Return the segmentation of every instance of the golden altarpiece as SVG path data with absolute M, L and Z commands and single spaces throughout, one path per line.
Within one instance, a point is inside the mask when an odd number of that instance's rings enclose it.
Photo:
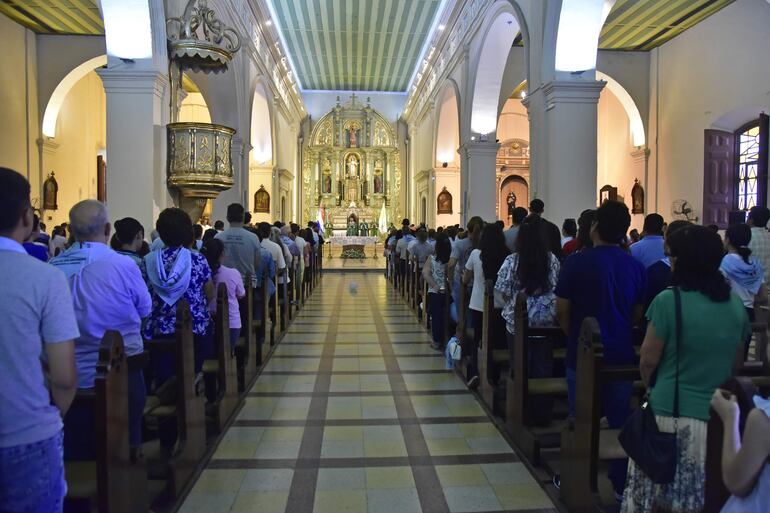
M 303 181 L 305 212 L 305 218 L 315 219 L 319 209 L 324 208 L 327 227 L 332 222 L 335 234 L 344 234 L 350 219 L 374 227 L 379 223 L 383 204 L 386 210 L 388 223 L 394 219 L 399 210 L 400 174 L 397 140 L 391 123 L 371 107 L 368 100 L 366 106 L 359 102 L 355 93 L 347 104 L 341 105 L 338 96 L 336 106 L 316 122 L 312 130 L 309 145 L 304 153 L 303 164 Z

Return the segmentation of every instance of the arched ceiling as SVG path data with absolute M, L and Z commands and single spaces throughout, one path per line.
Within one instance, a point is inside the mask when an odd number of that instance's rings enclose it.
M 405 91 L 443 0 L 271 0 L 278 24 L 295 65 L 300 83 L 305 90 Z

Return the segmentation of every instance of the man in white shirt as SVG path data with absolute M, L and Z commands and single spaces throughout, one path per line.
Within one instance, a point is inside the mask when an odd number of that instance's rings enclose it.
M 96 366 L 101 340 L 107 330 L 119 331 L 123 339 L 126 355 L 130 358 L 140 358 L 144 351 L 142 338 L 140 334 L 142 319 L 151 313 L 151 298 L 138 266 L 131 258 L 116 253 L 108 246 L 111 230 L 107 209 L 102 203 L 95 200 L 85 200 L 76 204 L 69 212 L 70 228 L 76 242 L 61 254 L 51 260 L 50 264 L 62 270 L 69 280 L 75 307 L 75 314 L 80 332 L 75 344 L 75 351 L 78 370 L 78 388 L 93 389 L 96 372 Z M 129 429 L 130 446 L 137 451 L 141 446 L 142 412 L 144 408 L 146 390 L 142 371 L 138 368 L 129 372 Z M 81 440 L 71 444 L 84 445 L 88 440 Z
M 262 249 L 268 251 L 272 257 L 276 267 L 276 272 L 279 273 L 287 267 L 286 260 L 282 247 L 278 244 L 270 240 L 272 230 L 272 226 L 266 222 L 261 222 L 258 226 L 258 234 L 261 241 L 261 245 Z

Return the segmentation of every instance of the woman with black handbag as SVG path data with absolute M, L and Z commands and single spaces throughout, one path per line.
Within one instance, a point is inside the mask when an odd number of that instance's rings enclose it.
M 634 454 L 633 442 L 626 448 L 630 456 L 628 478 L 621 509 L 621 513 L 645 513 L 659 511 L 670 513 L 698 513 L 703 509 L 704 496 L 706 440 L 709 405 L 714 389 L 731 376 L 734 365 L 743 360 L 742 342 L 750 332 L 750 324 L 740 299 L 732 293 L 719 268 L 723 253 L 721 238 L 707 227 L 691 226 L 672 233 L 665 244 L 672 266 L 672 288 L 665 290 L 654 299 L 647 312 L 648 327 L 641 352 L 640 369 L 643 380 L 651 390 L 647 406 L 654 413 L 655 425 L 640 432 L 650 442 L 658 433 L 674 433 L 677 442 L 666 449 L 676 455 L 669 461 L 672 467 L 669 477 L 650 468 L 649 450 L 644 454 Z M 630 429 L 635 419 L 639 419 L 650 410 L 633 415 L 626 429 Z

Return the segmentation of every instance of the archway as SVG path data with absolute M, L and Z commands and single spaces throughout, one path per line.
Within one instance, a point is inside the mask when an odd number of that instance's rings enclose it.
M 454 197 L 461 197 L 460 190 L 461 186 L 460 165 L 458 150 L 460 143 L 460 98 L 456 83 L 450 79 L 439 97 L 440 100 L 436 107 L 437 113 L 435 117 L 436 124 L 435 128 L 434 171 L 435 180 L 433 190 L 436 194 L 431 201 L 431 208 L 436 208 L 434 220 L 436 225 L 445 226 L 456 224 L 460 222 L 460 213 L 456 209 L 451 213 L 439 213 L 436 207 L 436 201 L 440 192 L 445 189 Z
M 56 136 L 56 127 L 59 114 L 66 97 L 70 91 L 80 80 L 93 71 L 98 68 L 107 65 L 107 55 L 101 55 L 88 60 L 84 62 L 72 70 L 62 79 L 54 90 L 46 106 L 42 123 L 42 132 L 44 136 L 52 138 Z
M 511 226 L 511 219 L 512 209 L 516 207 L 522 207 L 527 208 L 529 201 L 529 185 L 526 179 L 516 174 L 506 176 L 502 181 L 498 193 L 499 216 L 504 222 L 506 227 Z M 509 196 L 513 201 L 509 202 Z
M 473 81 L 473 86 L 471 110 L 471 132 L 482 135 L 486 135 L 496 131 L 498 106 L 505 65 L 500 64 L 505 63 L 514 40 L 521 29 L 521 25 L 514 14 L 510 3 L 503 1 L 494 16 L 493 20 L 485 30 L 485 36 L 478 58 Z
M 249 139 L 251 147 L 249 162 L 249 178 L 248 182 L 249 198 L 262 185 L 272 196 L 275 192 L 274 188 L 273 155 L 272 116 L 268 92 L 262 82 L 257 82 L 254 88 L 250 121 L 250 130 Z M 271 221 L 271 213 L 255 213 L 255 221 Z

